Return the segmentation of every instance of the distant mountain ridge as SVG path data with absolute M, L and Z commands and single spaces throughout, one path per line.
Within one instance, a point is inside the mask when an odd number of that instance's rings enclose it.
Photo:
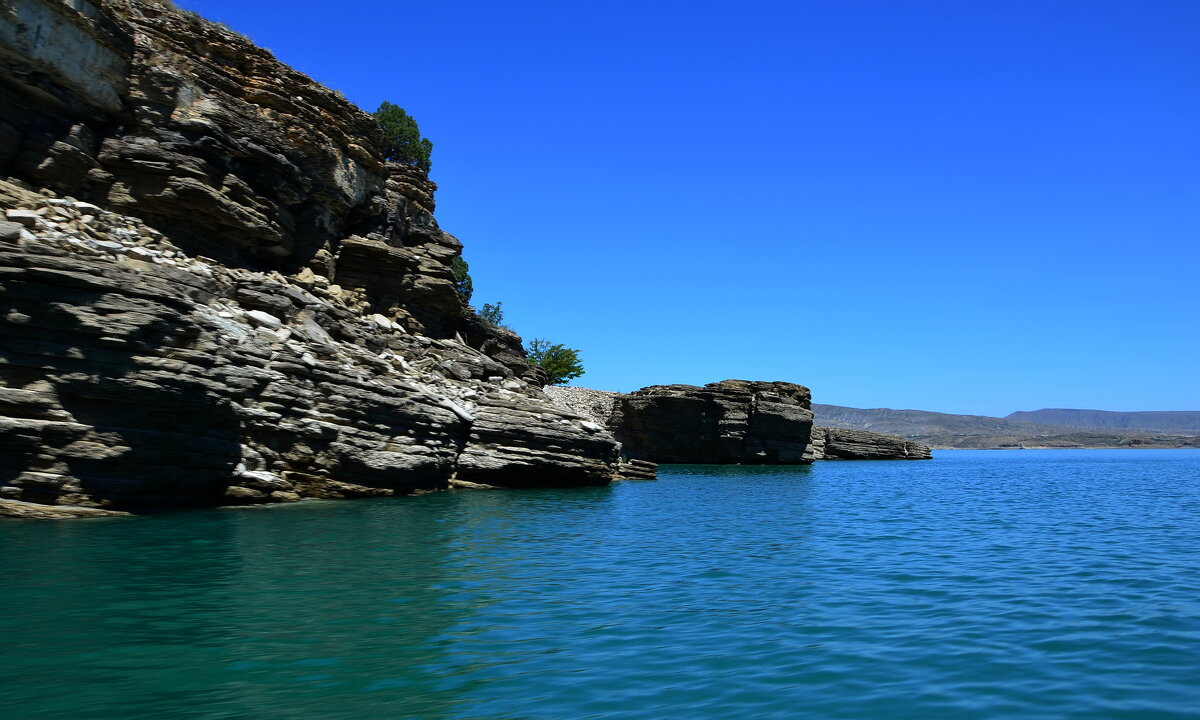
M 1120 412 L 1097 410 L 1048 408 L 1034 411 L 1019 411 L 1008 414 L 1005 419 L 1017 421 L 1069 427 L 1150 431 L 1190 434 L 1200 434 L 1200 411 L 1154 411 Z
M 1035 413 L 1014 413 L 1005 418 L 941 413 L 917 410 L 898 410 L 885 408 L 863 409 L 813 403 L 812 407 L 818 424 L 829 427 L 858 429 L 901 436 L 939 448 L 1094 447 L 1200 447 L 1200 422 L 1191 430 L 1174 430 L 1159 435 L 1150 430 L 1115 427 L 1088 427 L 1030 422 L 1015 416 Z M 1200 415 L 1196 413 L 1109 413 L 1113 415 Z

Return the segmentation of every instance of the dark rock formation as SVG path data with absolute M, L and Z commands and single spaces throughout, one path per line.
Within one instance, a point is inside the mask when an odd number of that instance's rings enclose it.
M 451 263 L 462 248 L 434 220 L 433 184 L 412 168 L 382 162 L 373 118 L 236 34 L 189 14 L 141 0 L 9 0 L 0 11 L 0 179 L 0 209 L 7 211 L 0 227 L 0 505 L 6 500 L 120 510 L 396 494 L 448 486 L 451 480 L 492 485 L 608 483 L 616 466 L 616 442 L 606 430 L 549 402 L 523 358 L 519 337 L 472 322 L 455 291 Z M 10 504 L 11 513 L 29 515 L 27 507 Z
M 800 385 L 729 380 L 700 387 L 683 385 L 653 386 L 628 395 L 575 387 L 548 387 L 544 391 L 555 403 L 609 427 L 624 444 L 621 454 L 628 458 L 651 458 L 661 462 L 694 463 L 786 464 L 838 459 L 930 459 L 930 447 L 900 437 L 871 432 L 812 426 L 808 390 Z
M 815 460 L 870 460 L 893 459 L 928 459 L 932 457 L 931 450 L 928 446 L 896 436 L 860 430 L 834 428 L 814 427 L 813 432 L 813 448 Z
M 652 386 L 615 398 L 609 426 L 622 445 L 622 453 L 628 457 L 662 463 L 735 464 L 787 464 L 810 463 L 813 458 L 809 443 L 812 426 L 809 389 L 792 383 L 726 380 L 701 387 L 686 385 Z

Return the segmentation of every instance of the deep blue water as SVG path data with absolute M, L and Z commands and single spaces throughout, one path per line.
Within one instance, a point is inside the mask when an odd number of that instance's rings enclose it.
M 381 719 L 408 718 L 1158 718 L 1200 717 L 1200 451 L 944 451 L 928 462 L 826 462 L 809 468 L 665 467 L 659 480 L 568 491 L 463 491 L 404 498 L 79 521 L 0 523 L 0 716 L 7 718 Z

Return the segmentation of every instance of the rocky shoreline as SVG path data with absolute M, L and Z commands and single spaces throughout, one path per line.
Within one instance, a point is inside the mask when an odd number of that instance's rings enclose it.
M 109 213 L 87 203 L 32 193 L 11 183 L 0 183 L 0 205 L 13 206 L 0 230 L 0 277 L 5 310 L 0 329 L 0 423 L 6 442 L 0 457 L 0 498 L 58 504 L 126 508 L 295 501 L 299 499 L 376 496 L 447 487 L 451 478 L 479 484 L 600 484 L 610 480 L 617 443 L 600 428 L 550 404 L 537 385 L 457 337 L 438 339 L 409 332 L 396 318 L 355 308 L 355 291 L 316 279 L 306 282 L 277 273 L 226 267 L 182 252 L 156 230 L 135 218 Z
M 872 443 L 813 431 L 807 388 L 786 383 L 726 381 L 714 389 L 664 386 L 622 396 L 594 392 L 568 402 L 527 359 L 519 336 L 480 320 L 461 296 L 455 269 L 463 246 L 434 220 L 436 186 L 414 166 L 385 162 L 380 131 L 373 117 L 226 28 L 150 0 L 12 0 L 0 17 L 0 243 L 0 516 L 77 517 L 167 509 L 400 495 L 449 488 L 604 485 L 614 479 L 653 477 L 657 457 L 698 462 L 810 462 L 816 457 L 870 456 Z M 722 419 L 699 433 L 692 417 L 672 407 L 706 406 Z M 695 435 L 715 442 L 688 449 Z

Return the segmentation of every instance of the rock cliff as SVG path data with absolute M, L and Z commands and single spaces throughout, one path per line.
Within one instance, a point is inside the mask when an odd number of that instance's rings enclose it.
M 726 380 L 701 387 L 685 385 L 652 386 L 615 398 L 609 426 L 622 445 L 625 456 L 659 463 L 742 464 L 796 464 L 813 462 L 810 444 L 812 417 L 809 389 L 792 383 Z
M 897 436 L 865 431 L 813 426 L 809 389 L 789 383 L 728 380 L 700 387 L 687 385 L 651 386 L 627 395 L 574 387 L 545 388 L 552 401 L 608 427 L 623 444 L 622 456 L 668 463 L 758 464 L 804 464 L 819 460 L 858 459 L 931 459 L 930 447 Z
M 446 487 L 453 482 L 495 485 L 602 484 L 616 469 L 616 442 L 605 429 L 547 401 L 515 335 L 480 324 L 462 305 L 450 266 L 462 247 L 433 220 L 435 186 L 413 168 L 383 162 L 373 118 L 236 34 L 190 14 L 141 0 L 6 0 L 0 7 L 0 174 L 0 329 L 0 500 L 125 510 L 380 495 Z
M 815 427 L 813 433 L 813 450 L 815 459 L 832 460 L 914 459 L 932 459 L 932 454 L 929 446 L 897 436 L 866 431 L 838 428 Z

